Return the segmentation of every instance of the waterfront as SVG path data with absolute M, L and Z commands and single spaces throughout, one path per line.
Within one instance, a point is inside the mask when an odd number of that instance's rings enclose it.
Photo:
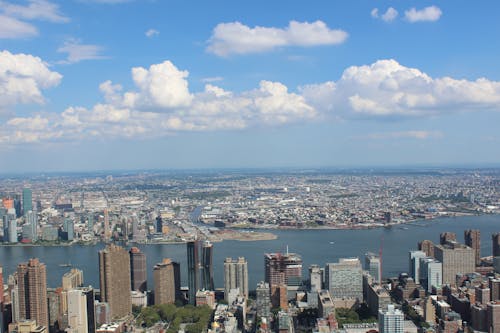
M 332 262 L 342 257 L 362 257 L 366 251 L 378 252 L 383 238 L 383 276 L 393 276 L 408 269 L 408 250 L 416 249 L 418 240 L 429 239 L 438 243 L 439 233 L 449 231 L 457 233 L 457 239 L 462 242 L 464 230 L 470 228 L 479 229 L 481 233 L 481 248 L 482 256 L 491 255 L 491 233 L 500 232 L 500 215 L 483 215 L 451 218 L 440 218 L 432 220 L 424 220 L 408 224 L 395 226 L 391 228 L 380 228 L 361 230 L 271 230 L 279 237 L 275 240 L 242 242 L 238 241 L 223 241 L 214 245 L 214 271 L 216 287 L 223 287 L 223 262 L 226 257 L 245 256 L 248 261 L 249 279 L 250 289 L 254 288 L 257 282 L 264 278 L 263 253 L 268 252 L 285 252 L 287 245 L 290 252 L 299 253 L 303 259 L 303 277 L 307 278 L 307 267 L 314 263 L 323 265 L 327 262 Z M 49 287 L 60 286 L 62 274 L 70 269 L 59 265 L 68 263 L 84 271 L 85 284 L 98 287 L 98 250 L 104 247 L 104 243 L 91 246 L 19 246 L 0 247 L 0 263 L 4 269 L 4 279 L 15 270 L 18 263 L 36 256 L 47 265 L 47 278 Z M 152 267 L 164 257 L 169 257 L 181 263 L 182 284 L 187 286 L 186 263 L 186 244 L 155 244 L 137 246 L 147 255 L 149 289 L 152 287 Z

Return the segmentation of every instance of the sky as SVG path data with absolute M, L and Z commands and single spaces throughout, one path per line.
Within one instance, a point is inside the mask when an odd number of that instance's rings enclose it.
M 0 0 L 0 172 L 28 172 L 157 169 L 308 167 L 492 166 L 500 164 L 500 26 L 498 1 L 292 1 L 90 0 Z

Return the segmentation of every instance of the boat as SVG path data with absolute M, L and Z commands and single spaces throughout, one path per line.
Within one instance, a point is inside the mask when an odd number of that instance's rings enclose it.
M 335 244 L 335 242 L 333 241 L 328 242 L 331 244 Z
M 62 263 L 58 265 L 61 267 L 72 267 L 72 265 L 69 261 L 68 263 Z

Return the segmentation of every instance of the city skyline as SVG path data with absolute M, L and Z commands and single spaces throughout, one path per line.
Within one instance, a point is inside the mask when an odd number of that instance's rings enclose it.
M 65 171 L 139 169 L 318 167 L 442 165 L 499 165 L 500 161 L 494 152 L 500 139 L 497 133 L 500 116 L 500 73 L 497 62 L 499 48 L 488 37 L 500 27 L 494 14 L 500 5 L 492 1 L 462 7 L 448 1 L 393 3 L 385 1 L 354 3 L 319 2 L 312 6 L 302 2 L 272 3 L 193 2 L 169 3 L 157 1 L 5 1 L 0 4 L 0 79 L 0 152 L 10 157 L 0 160 L 0 169 L 5 172 Z

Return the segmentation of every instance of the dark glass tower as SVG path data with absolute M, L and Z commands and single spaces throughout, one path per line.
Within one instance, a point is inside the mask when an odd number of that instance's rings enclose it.
M 189 304 L 195 305 L 196 301 L 196 293 L 199 288 L 199 278 L 198 269 L 199 271 L 198 241 L 194 240 L 196 241 L 191 241 L 187 243 L 188 275 L 188 286 L 189 290 L 188 292 L 189 300 Z
M 202 288 L 206 290 L 214 290 L 213 267 L 213 244 L 208 241 L 204 241 L 202 248 L 202 260 L 201 264 L 202 268 Z
M 147 276 L 146 255 L 142 252 L 136 247 L 132 247 L 129 252 L 130 258 L 131 285 L 131 290 L 144 292 L 147 288 Z

